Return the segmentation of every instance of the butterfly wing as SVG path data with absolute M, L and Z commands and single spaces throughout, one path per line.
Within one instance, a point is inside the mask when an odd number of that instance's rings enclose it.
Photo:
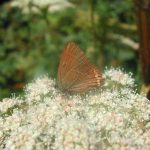
M 64 49 L 63 53 L 61 57 L 58 69 L 58 84 L 61 89 L 68 89 L 71 85 L 74 80 L 77 79 L 78 75 L 78 74 L 74 72 L 74 68 L 78 65 L 78 61 L 80 60 L 80 56 L 82 60 L 82 58 L 83 52 L 78 49 L 75 44 L 71 42 L 72 43 L 67 44 L 65 48 Z
M 101 84 L 103 80 L 102 76 L 100 72 L 95 66 L 91 65 L 88 66 L 88 64 L 84 64 L 88 67 L 84 67 L 84 72 L 80 73 L 80 76 L 76 82 L 70 87 L 70 91 L 81 92 L 82 92 L 93 89 L 94 88 L 97 86 L 101 85 Z M 82 70 L 83 72 L 83 69 Z
M 71 42 L 72 43 L 67 44 L 61 57 L 59 66 L 58 71 L 58 85 L 61 89 L 66 90 L 72 92 L 83 92 L 92 89 L 97 86 L 100 85 L 103 79 L 101 74 L 99 70 L 93 65 L 92 65 L 84 55 L 84 54 L 82 51 L 75 43 Z

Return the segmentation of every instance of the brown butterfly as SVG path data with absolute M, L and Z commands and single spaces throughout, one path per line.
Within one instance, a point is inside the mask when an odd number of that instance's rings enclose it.
M 85 92 L 94 88 L 100 85 L 103 81 L 102 75 L 100 71 L 97 68 L 97 67 L 90 63 L 82 51 L 75 43 L 71 42 L 69 43 L 68 43 L 64 49 L 63 53 L 61 57 L 60 62 L 58 69 L 58 86 L 61 90 L 66 91 L 73 93 L 80 93 Z

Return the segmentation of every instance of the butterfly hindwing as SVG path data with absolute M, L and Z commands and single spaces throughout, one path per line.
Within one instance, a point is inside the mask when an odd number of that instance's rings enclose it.
M 78 78 L 77 82 L 69 89 L 72 91 L 80 92 L 80 91 L 82 92 L 83 90 L 83 92 L 94 88 L 95 87 L 100 85 L 103 79 L 102 78 L 101 74 L 97 68 L 93 66 L 89 67 L 86 71 L 81 74 L 80 73 L 80 78 Z

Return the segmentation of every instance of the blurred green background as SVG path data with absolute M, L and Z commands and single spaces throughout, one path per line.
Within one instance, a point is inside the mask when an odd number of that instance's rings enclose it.
M 8 97 L 13 93 L 21 94 L 22 89 L 25 85 L 27 83 L 40 75 L 47 74 L 55 79 L 57 75 L 57 71 L 60 55 L 65 45 L 69 41 L 74 41 L 82 48 L 89 59 L 103 70 L 106 66 L 109 67 L 111 66 L 123 68 L 127 72 L 132 72 L 138 84 L 141 83 L 139 71 L 138 48 L 138 38 L 134 5 L 132 0 L 127 0 L 123 1 L 119 0 L 56 0 L 43 1 L 35 0 L 29 2 L 27 0 L 9 1 L 0 4 L 0 82 L 0 99 Z

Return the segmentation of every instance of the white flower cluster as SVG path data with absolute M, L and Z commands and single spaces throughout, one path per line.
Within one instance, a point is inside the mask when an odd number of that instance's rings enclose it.
M 150 101 L 138 94 L 133 90 L 134 80 L 128 75 L 117 69 L 112 69 L 104 71 L 105 79 L 105 84 L 95 91 L 87 93 L 86 95 L 68 95 L 59 91 L 55 86 L 56 82 L 46 76 L 37 79 L 32 83 L 28 84 L 25 89 L 25 95 L 21 98 L 14 98 L 4 99 L 0 104 L 0 149 L 9 150 L 30 150 L 35 149 L 39 150 L 43 149 L 58 150 L 102 150 L 107 149 L 109 150 L 120 149 L 150 150 Z M 110 85 L 115 83 L 115 86 Z
M 122 85 L 126 85 L 133 86 L 134 84 L 134 79 L 130 76 L 132 76 L 132 73 L 126 74 L 128 73 L 123 73 L 120 69 L 116 69 L 112 68 L 110 69 L 105 71 L 105 78 L 109 78 L 113 81 L 115 81 L 122 84 Z
M 0 102 L 0 114 L 7 112 L 9 108 L 10 108 L 21 105 L 22 104 L 22 100 L 21 102 L 18 98 L 5 98 L 5 100 L 4 98 L 2 102 Z
M 73 7 L 73 5 L 66 0 L 42 0 L 44 1 L 40 0 L 14 0 L 11 2 L 10 3 L 12 7 L 17 7 L 21 8 L 24 13 L 35 12 L 35 13 L 39 12 L 39 9 L 42 8 L 47 7 L 50 12 L 60 11 L 61 10 L 68 7 Z

